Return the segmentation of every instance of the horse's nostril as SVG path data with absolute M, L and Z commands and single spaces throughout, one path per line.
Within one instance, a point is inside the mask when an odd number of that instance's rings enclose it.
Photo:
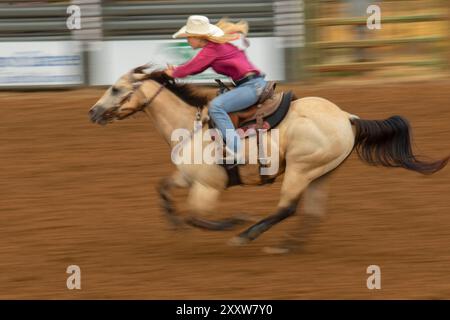
M 88 116 L 95 117 L 99 112 L 99 106 L 95 106 L 91 108 L 88 113 L 90 115 Z
M 97 108 L 95 107 L 90 110 L 89 109 L 88 115 L 89 119 L 93 122 L 95 122 L 95 121 L 97 117 Z

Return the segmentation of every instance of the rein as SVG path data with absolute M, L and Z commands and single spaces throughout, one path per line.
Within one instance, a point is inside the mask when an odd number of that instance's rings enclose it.
M 127 115 L 125 118 L 130 116 L 136 113 L 144 110 L 152 103 L 165 87 L 167 83 L 162 83 L 156 92 L 151 98 L 146 100 L 143 104 L 138 107 L 134 109 L 132 109 L 133 112 Z M 201 108 L 197 106 L 196 118 L 196 122 L 201 120 Z M 145 97 L 145 95 L 139 87 L 137 90 L 139 93 Z M 122 110 L 130 110 L 129 108 L 125 108 Z
M 133 112 L 127 115 L 126 115 L 125 119 L 126 118 L 138 112 L 142 111 L 150 105 L 162 91 L 164 88 L 166 84 L 160 84 L 160 86 L 156 92 L 151 98 L 146 100 L 143 104 L 138 107 L 134 109 L 131 109 Z M 138 87 L 138 92 L 145 97 L 145 95 Z M 122 110 L 130 110 L 130 108 L 125 108 Z
M 152 103 L 154 99 L 158 96 L 160 92 L 164 89 L 165 85 L 166 84 L 161 84 L 157 91 L 156 92 L 151 98 L 146 101 L 140 106 L 137 109 L 136 107 L 136 112 L 142 111 Z

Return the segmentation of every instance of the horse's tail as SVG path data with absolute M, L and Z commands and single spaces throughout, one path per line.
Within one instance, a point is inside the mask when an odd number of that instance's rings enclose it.
M 380 165 L 388 167 L 401 167 L 424 174 L 431 174 L 436 172 L 445 167 L 450 157 L 448 156 L 440 160 L 427 162 L 417 159 L 412 150 L 410 128 L 408 121 L 404 118 L 400 116 L 393 116 L 385 120 L 363 120 L 356 117 L 350 117 L 350 121 L 354 125 L 356 130 L 354 147 L 361 159 L 372 165 Z

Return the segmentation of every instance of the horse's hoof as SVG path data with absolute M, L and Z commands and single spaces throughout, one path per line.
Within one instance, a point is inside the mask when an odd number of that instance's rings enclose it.
M 249 239 L 238 236 L 235 236 L 228 241 L 228 245 L 233 246 L 242 246 L 249 243 L 250 242 Z
M 278 255 L 287 254 L 291 252 L 291 249 L 284 247 L 264 247 L 262 250 L 263 252 L 267 254 Z
M 305 245 L 304 241 L 300 241 L 297 239 L 287 239 L 283 241 L 280 244 L 272 246 L 267 246 L 262 249 L 264 253 L 278 255 L 284 254 L 295 253 L 299 253 L 304 252 L 304 245 Z

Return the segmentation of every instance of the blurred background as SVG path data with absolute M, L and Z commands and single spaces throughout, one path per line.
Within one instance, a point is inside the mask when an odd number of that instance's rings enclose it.
M 322 80 L 332 77 L 375 78 L 429 76 L 439 77 L 449 74 L 450 29 L 448 16 L 449 4 L 444 0 L 396 0 L 392 1 L 340 0 L 276 1 L 264 0 L 152 1 L 75 0 L 71 1 L 2 1 L 0 5 L 0 41 L 1 45 L 0 86 L 55 85 L 99 85 L 110 84 L 122 74 L 136 65 L 152 62 L 163 66 L 167 63 L 180 64 L 195 54 L 184 40 L 172 40 L 171 35 L 183 25 L 190 14 L 207 15 L 214 24 L 222 17 L 228 17 L 233 21 L 244 19 L 250 23 L 250 47 L 247 52 L 257 66 L 266 72 L 269 79 L 285 81 Z M 380 7 L 381 28 L 371 29 L 367 28 L 368 19 L 375 12 L 368 9 L 371 4 Z M 191 79 L 200 82 L 211 82 L 215 75 L 211 71 Z M 78 5 L 79 12 L 68 9 L 70 5 Z
M 366 119 L 384 119 L 398 113 L 410 120 L 415 143 L 414 148 L 420 157 L 441 158 L 449 154 L 450 146 L 450 18 L 450 0 L 406 0 L 384 1 L 348 0 L 285 0 L 113 1 L 109 0 L 61 1 L 2 1 L 0 5 L 0 235 L 0 298 L 89 299 L 107 298 L 156 299 L 389 299 L 395 298 L 450 299 L 450 197 L 450 174 L 448 167 L 432 176 L 423 176 L 406 170 L 372 167 L 351 156 L 329 179 L 327 214 L 302 250 L 291 255 L 275 256 L 264 254 L 262 248 L 279 245 L 303 224 L 302 212 L 278 225 L 249 246 L 234 248 L 225 243 L 240 230 L 214 233 L 188 229 L 173 231 L 162 214 L 156 189 L 160 179 L 173 173 L 170 150 L 147 117 L 141 115 L 103 127 L 90 123 L 87 113 L 111 83 L 130 69 L 150 61 L 158 66 L 183 63 L 195 54 L 184 40 L 171 40 L 171 35 L 184 25 L 188 15 L 206 14 L 214 24 L 222 16 L 236 22 L 244 18 L 250 25 L 248 57 L 272 79 L 280 82 L 276 90 L 293 90 L 298 97 L 315 96 L 326 98 L 346 111 Z M 281 176 L 273 185 L 262 187 L 236 187 L 226 191 L 220 199 L 214 218 L 222 218 L 243 212 L 258 220 L 275 211 L 280 191 Z M 381 290 L 368 290 L 366 269 L 370 264 L 381 267 Z M 68 265 L 78 265 L 81 270 L 81 290 L 67 290 Z M 189 214 L 185 204 L 187 191 L 178 189 L 173 195 L 179 215 Z M 186 80 L 209 85 L 217 75 L 208 71 Z M 380 8 L 381 29 L 374 28 L 372 17 Z

